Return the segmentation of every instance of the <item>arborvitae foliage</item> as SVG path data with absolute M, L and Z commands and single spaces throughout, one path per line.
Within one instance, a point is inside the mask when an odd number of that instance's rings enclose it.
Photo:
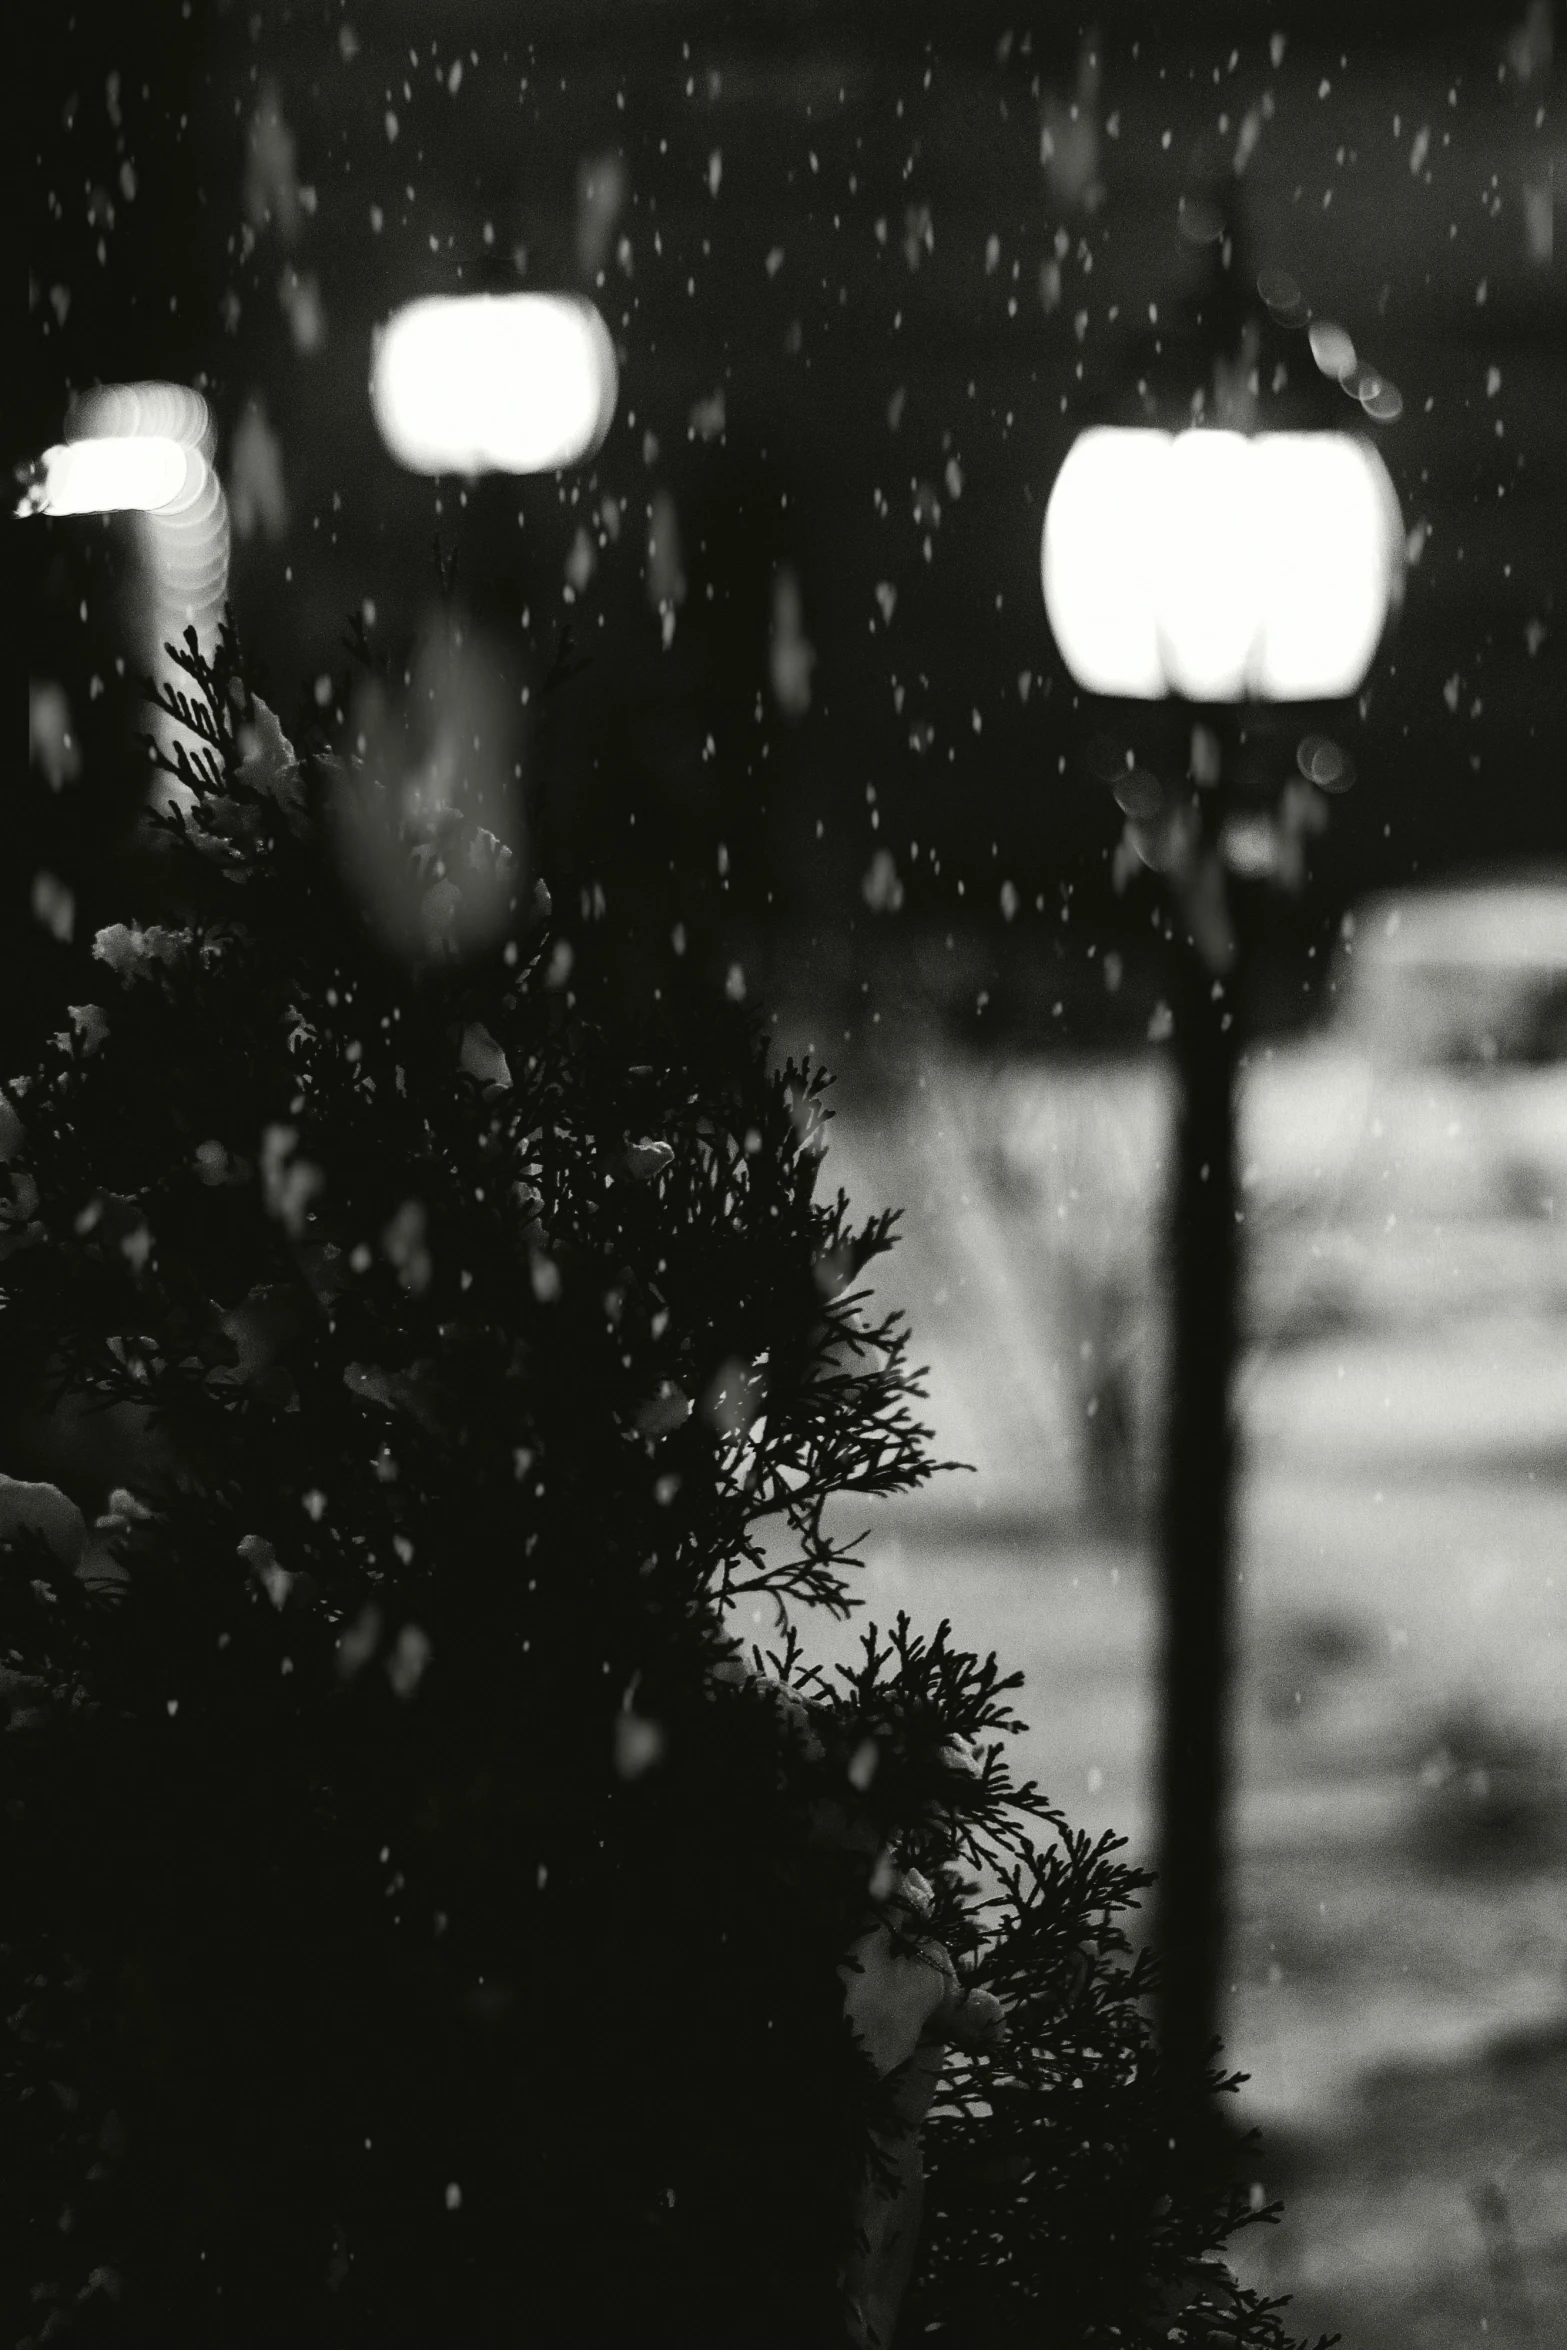
M 7 2338 L 171 2344 L 837 2344 L 867 2337 L 880 2305 L 855 2233 L 912 2147 L 908 2084 L 938 2031 L 952 2043 L 925 2133 L 927 2204 L 899 2341 L 1282 2345 L 1280 2320 L 1201 2260 L 1251 2215 L 1241 2197 L 1169 2175 L 1143 1992 L 1120 1922 L 1144 1881 L 1008 1777 L 1013 1677 L 901 1622 L 835 1680 L 737 1645 L 755 1595 L 847 1614 L 855 1556 L 827 1505 L 912 1488 L 932 1472 L 903 1328 L 867 1315 L 864 1276 L 894 1234 L 818 1192 L 826 1130 L 823 1073 L 783 1067 L 726 1003 L 632 1035 L 490 838 L 452 809 L 410 817 L 378 779 L 293 756 L 223 640 L 215 665 L 174 647 L 189 811 L 160 818 L 167 925 L 100 934 L 101 1004 L 71 1006 L 35 1068 L 8 1081 L 4 1344 L 52 1405 L 114 1405 L 136 1425 L 142 1466 L 94 1533 L 44 1488 L 6 1488 L 0 1586 L 6 1700 L 7 2232 L 32 2294 Z M 913 1955 L 939 1970 L 926 2048 L 888 2072 L 876 1963 Z M 399 952 L 337 876 L 343 822 L 381 829 L 365 875 L 410 892 L 423 944 Z M 457 957 L 464 887 L 511 892 L 506 939 Z

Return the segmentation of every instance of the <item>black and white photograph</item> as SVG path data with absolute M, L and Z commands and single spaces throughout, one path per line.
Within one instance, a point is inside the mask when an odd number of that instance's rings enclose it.
M 71 2350 L 1548 2350 L 1567 2341 L 1567 333 L 1560 12 L 1540 0 L 406 0 L 21 0 L 12 51 L 28 300 L 7 374 L 15 708 L 0 993 L 0 2340 Z

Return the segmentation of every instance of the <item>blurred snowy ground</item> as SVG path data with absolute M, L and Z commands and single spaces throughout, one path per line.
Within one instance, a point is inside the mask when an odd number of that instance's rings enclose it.
M 1543 2342 L 1567 2278 L 1567 1441 L 1567 1066 L 1389 1064 L 1354 1027 L 1254 1054 L 1243 1098 L 1240 1151 L 1251 1263 L 1243 1366 L 1235 1893 L 1226 2050 L 1251 2076 L 1246 2109 L 1266 2130 L 1260 2175 L 1289 2202 L 1287 2225 L 1246 2247 L 1253 2277 L 1299 2296 L 1297 2318 L 1387 2350 L 1477 2339 Z M 1027 1671 L 1018 1762 L 1081 1825 L 1116 1828 L 1149 1861 L 1156 1621 L 1146 1525 L 1156 1466 L 1161 1320 L 1156 1241 L 1171 1105 L 1159 1062 L 986 1064 L 888 1045 L 874 1087 L 839 1084 L 826 1175 L 861 1210 L 902 1202 L 906 1224 L 876 1296 L 910 1312 L 938 1451 L 977 1467 L 876 1513 L 861 1596 L 883 1623 L 900 1606 Z

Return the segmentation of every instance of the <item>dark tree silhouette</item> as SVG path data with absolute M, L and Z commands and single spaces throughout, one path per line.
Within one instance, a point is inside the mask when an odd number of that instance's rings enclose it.
M 913 1487 L 932 1473 L 904 1329 L 868 1314 L 864 1278 L 894 1231 L 818 1194 L 828 1109 L 820 1069 L 774 1066 L 743 1014 L 674 965 L 657 999 L 609 988 L 589 921 L 568 937 L 538 880 L 457 808 L 410 813 L 392 774 L 295 759 L 224 637 L 211 665 L 190 639 L 160 697 L 191 734 L 173 762 L 189 807 L 149 821 L 161 840 L 160 921 L 100 933 L 101 1003 L 76 1004 L 5 1093 L 4 1347 L 33 1380 L 35 1411 L 111 1407 L 136 1430 L 136 1476 L 109 1494 L 0 1483 L 0 1631 L 6 1704 L 7 2231 L 27 2260 L 10 2339 L 129 2342 L 870 2344 L 927 2332 L 954 2343 L 1286 2343 L 1277 2309 L 1235 2286 L 1216 2256 L 1248 2199 L 1170 2164 L 1144 1994 L 1121 1924 L 1145 1881 L 1006 1771 L 1014 1676 L 900 1620 L 834 1678 L 806 1666 L 794 1631 L 741 1653 L 758 1604 L 847 1615 L 856 1553 L 837 1505 Z M 491 942 L 459 956 L 465 904 L 505 913 Z

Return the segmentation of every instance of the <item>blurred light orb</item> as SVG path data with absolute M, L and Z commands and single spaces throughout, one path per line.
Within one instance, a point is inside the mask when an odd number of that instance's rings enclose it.
M 1356 392 L 1367 415 L 1378 423 L 1390 423 L 1397 420 L 1403 409 L 1403 397 L 1396 386 L 1382 376 L 1373 387 L 1361 387 Z
M 215 464 L 216 426 L 208 400 L 193 387 L 171 381 L 95 385 L 74 397 L 64 423 L 65 440 L 33 464 L 17 514 L 127 514 L 139 561 L 133 589 L 137 658 L 159 674 L 166 672 L 165 645 L 194 626 L 202 651 L 211 656 L 224 609 L 230 558 L 230 527 L 226 496 Z M 154 804 L 189 806 L 191 790 L 160 771 L 153 781 Z M 171 757 L 181 732 L 165 710 L 152 711 L 151 737 Z
M 1308 339 L 1314 360 L 1320 372 L 1341 384 L 1357 366 L 1357 356 L 1354 344 L 1346 330 L 1331 321 L 1317 320 L 1308 327 Z
M 1324 792 L 1340 795 L 1350 789 L 1355 779 L 1354 765 L 1346 752 L 1330 738 L 1320 734 L 1312 733 L 1303 737 L 1297 749 L 1297 762 L 1301 775 Z
M 1333 699 L 1356 691 L 1365 676 L 1402 583 L 1403 529 L 1396 493 L 1380 455 L 1366 441 L 1322 433 L 1243 434 L 1203 428 L 1172 435 L 1154 430 L 1096 427 L 1080 435 L 1061 468 L 1046 508 L 1041 555 L 1044 598 L 1052 632 L 1073 679 L 1090 692 L 1141 700 L 1175 694 L 1196 701 Z
M 1277 267 L 1268 267 L 1260 273 L 1257 282 L 1258 292 L 1276 323 L 1290 327 L 1298 327 L 1308 322 L 1310 314 L 1299 287 L 1289 272 Z
M 410 471 L 428 474 L 533 473 L 563 468 L 598 449 L 613 416 L 618 389 L 614 346 L 602 317 L 589 301 L 573 297 L 519 293 L 423 298 L 400 309 L 374 337 L 370 381 L 371 404 L 382 439 L 393 456 Z
M 175 383 L 155 381 L 94 386 L 74 398 L 65 423 L 66 438 L 73 442 L 112 436 L 163 436 L 211 455 L 214 439 L 211 413 L 206 399 L 191 387 Z
M 226 497 L 215 462 L 217 430 L 208 400 L 191 385 L 156 380 L 92 386 L 74 398 L 65 420 L 65 458 L 78 477 L 102 490 L 116 482 L 156 481 L 157 496 L 100 495 L 73 510 L 134 510 L 133 534 L 139 558 L 134 594 L 138 657 L 160 678 L 169 674 L 165 646 L 194 626 L 202 652 L 212 655 L 227 593 L 231 532 Z M 164 808 L 190 805 L 190 790 L 162 771 L 152 780 L 153 803 Z M 172 756 L 181 731 L 165 711 L 154 708 L 150 732 L 166 756 Z

